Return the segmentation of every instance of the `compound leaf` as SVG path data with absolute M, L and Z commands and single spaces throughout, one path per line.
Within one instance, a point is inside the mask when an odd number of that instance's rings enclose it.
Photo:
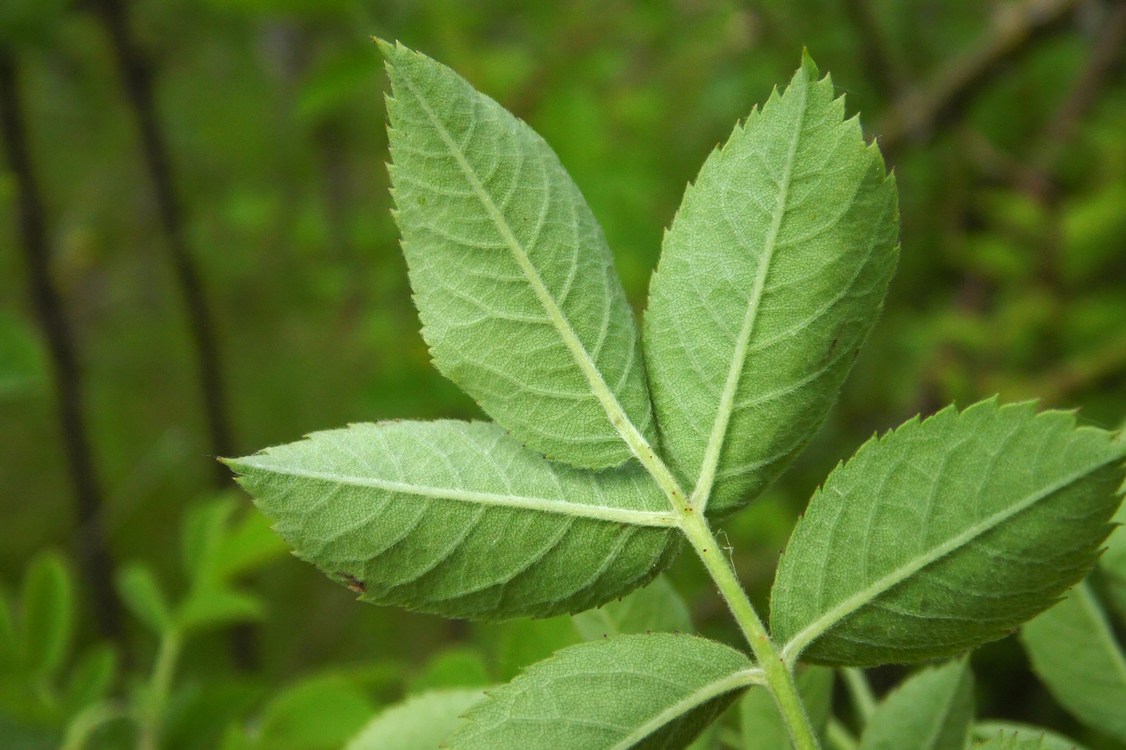
M 671 559 L 677 547 L 673 516 L 656 485 L 634 461 L 613 471 L 589 472 L 550 462 L 524 448 L 495 424 L 441 421 L 364 424 L 313 434 L 304 441 L 270 449 L 250 457 L 227 462 L 294 551 L 369 601 L 454 617 L 490 619 L 578 612 L 625 594 L 652 579 Z
M 1074 588 L 1067 598 L 1026 624 L 1022 630 L 1021 639 L 1030 657 L 1034 670 L 1060 704 L 1076 717 L 1092 727 L 1126 742 L 1126 657 L 1103 610 L 1086 581 Z
M 416 695 L 377 714 L 356 737 L 349 742 L 344 750 L 436 750 L 460 724 L 460 717 L 472 706 L 484 699 L 484 692 L 474 689 L 448 689 L 430 691 Z
M 965 662 L 960 660 L 935 668 L 928 668 L 912 676 L 893 691 L 881 702 L 867 724 L 861 739 L 860 750 L 900 750 L 905 747 L 914 750 L 964 750 L 969 737 L 974 710 L 972 673 Z
M 1051 605 L 1092 567 L 1118 501 L 1126 445 L 1104 430 L 1076 426 L 1074 414 L 1052 411 L 1036 414 L 1032 404 L 999 405 L 991 399 L 959 412 L 951 407 L 922 422 L 913 420 L 880 438 L 868 441 L 848 462 L 835 469 L 811 501 L 780 562 L 772 594 L 771 613 L 773 631 L 789 655 L 827 664 L 858 666 L 950 656 L 987 641 L 997 639 Z
M 652 441 L 655 431 L 634 321 L 603 234 L 578 190 L 548 145 L 530 128 L 445 66 L 402 46 L 382 44 L 394 96 L 388 99 L 391 174 L 403 248 L 426 338 L 438 369 L 476 399 L 487 413 L 535 451 L 581 467 L 602 468 L 621 464 L 632 456 L 621 431 Z
M 688 744 L 758 677 L 745 655 L 718 643 L 694 636 L 663 634 L 628 635 L 571 646 L 535 665 L 468 711 L 466 721 L 448 743 L 452 750 L 492 750 L 503 747 L 560 750 L 589 750 L 639 748 L 682 748 Z
M 844 120 L 844 105 L 829 77 L 817 80 L 818 71 L 808 57 L 783 94 L 774 94 L 708 158 L 694 185 L 689 187 L 665 241 L 658 269 L 653 276 L 643 342 L 665 453 L 695 489 L 695 496 L 714 516 L 728 513 L 756 495 L 785 468 L 820 426 L 880 309 L 897 259 L 898 212 L 896 190 L 875 145 L 865 145 L 857 119 Z

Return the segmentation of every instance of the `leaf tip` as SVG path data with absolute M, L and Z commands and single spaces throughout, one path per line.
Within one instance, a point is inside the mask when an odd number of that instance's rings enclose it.
M 803 47 L 801 62 L 801 69 L 807 76 L 810 81 L 815 81 L 819 78 L 820 74 L 819 68 L 811 56 L 807 47 Z

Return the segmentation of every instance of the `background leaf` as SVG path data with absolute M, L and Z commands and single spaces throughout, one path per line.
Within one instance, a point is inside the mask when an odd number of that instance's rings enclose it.
M 857 119 L 844 120 L 844 104 L 828 77 L 818 81 L 816 68 L 808 57 L 783 94 L 774 93 L 759 113 L 756 109 L 706 161 L 694 185 L 689 187 L 666 239 L 658 268 L 653 277 L 645 323 L 644 347 L 663 444 L 673 463 L 689 481 L 712 514 L 726 514 L 758 494 L 801 450 L 824 420 L 857 353 L 880 310 L 897 257 L 898 210 L 894 180 L 888 178 L 878 148 L 865 144 Z
M 166 633 L 174 627 L 174 619 L 170 606 L 157 578 L 150 567 L 142 563 L 130 563 L 122 567 L 117 575 L 117 587 L 124 603 L 135 616 L 157 634 Z
M 1021 632 L 1021 639 L 1031 659 L 1034 670 L 1060 704 L 1084 723 L 1100 731 L 1126 742 L 1126 654 L 1115 638 L 1114 632 L 1089 583 L 1083 582 L 1074 588 L 1066 598 L 1025 625 Z
M 673 586 L 664 576 L 659 576 L 648 585 L 631 593 L 619 600 L 610 602 L 600 607 L 573 615 L 574 626 L 586 641 L 626 634 L 636 634 L 650 632 L 669 632 L 692 633 L 693 629 L 690 612 L 687 605 Z
M 922 422 L 913 420 L 878 439 L 869 440 L 849 461 L 832 472 L 796 527 L 778 569 L 771 600 L 772 631 L 790 651 L 814 662 L 856 666 L 917 660 L 953 654 L 1001 636 L 1044 609 L 1090 569 L 1110 528 L 1107 523 L 1117 506 L 1126 446 L 1104 430 L 1076 426 L 1074 414 L 1052 411 L 1037 415 L 1031 403 L 1000 406 L 992 399 L 959 412 L 950 407 Z
M 564 649 L 549 660 L 536 664 L 515 680 L 491 693 L 487 700 L 474 707 L 448 745 L 454 750 L 494 750 L 501 747 L 590 750 L 598 748 L 676 748 L 687 744 L 746 688 L 751 664 L 744 655 L 718 643 L 687 635 L 652 634 L 627 636 L 581 644 Z
M 739 701 L 740 730 L 743 748 L 759 750 L 791 750 L 792 746 L 787 729 L 771 695 L 765 687 L 749 689 Z M 809 666 L 801 669 L 796 678 L 797 688 L 815 733 L 822 737 L 831 715 L 834 674 L 832 669 L 815 666 Z
M 664 498 L 636 464 L 596 474 L 549 462 L 526 450 L 495 424 L 446 422 L 365 424 L 311 435 L 307 440 L 230 462 L 243 484 L 299 555 L 358 592 L 364 600 L 457 617 L 497 619 L 529 615 L 544 616 L 587 609 L 641 586 L 666 566 L 678 546 Z
M 964 659 L 935 668 L 925 669 L 913 675 L 894 690 L 879 704 L 867 724 L 861 739 L 860 750 L 964 750 L 970 735 L 971 724 L 974 716 L 973 675 Z
M 634 429 L 652 438 L 654 429 L 634 321 L 602 232 L 577 188 L 547 144 L 528 127 L 451 70 L 400 45 L 383 45 L 394 96 L 387 101 L 395 203 L 416 302 L 436 366 L 477 400 L 489 415 L 534 450 L 582 467 L 601 468 L 620 464 L 632 456 L 618 429 Z
M 412 696 L 403 702 L 384 710 L 368 723 L 361 732 L 348 743 L 345 750 L 421 750 L 438 747 L 460 725 L 460 718 L 469 708 L 482 700 L 486 696 L 481 690 L 457 689 L 431 691 Z
M 1039 742 L 1041 750 L 1086 750 L 1083 746 L 1068 738 L 1039 727 L 1010 722 L 988 721 L 976 723 L 972 731 L 975 743 L 990 740 L 1003 740 L 1007 738 L 1011 741 L 1022 742 Z
M 35 558 L 26 571 L 22 592 L 23 616 L 23 649 L 26 665 L 30 672 L 43 676 L 53 674 L 61 665 L 69 650 L 74 627 L 73 583 L 63 560 L 56 552 L 45 552 Z

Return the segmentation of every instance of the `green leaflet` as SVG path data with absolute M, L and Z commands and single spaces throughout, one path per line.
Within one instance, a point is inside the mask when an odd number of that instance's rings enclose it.
M 620 600 L 609 602 L 598 608 L 573 615 L 574 626 L 585 641 L 633 633 L 660 632 L 674 632 L 689 633 L 693 631 L 690 611 L 686 603 L 665 576 L 658 576 L 652 583 L 631 593 Z
M 514 681 L 491 692 L 487 700 L 475 706 L 449 744 L 450 750 L 494 750 L 501 748 L 576 750 L 674 749 L 684 747 L 760 676 L 745 656 L 727 646 L 690 635 L 652 634 L 626 636 L 581 644 L 561 650 L 554 657 L 534 665 Z
M 633 455 L 622 434 L 652 442 L 655 431 L 634 321 L 602 232 L 578 190 L 548 145 L 531 129 L 449 69 L 400 45 L 381 44 L 395 96 L 388 99 L 392 183 L 403 247 L 426 339 L 439 369 L 478 401 L 486 412 L 534 450 L 581 467 L 602 468 L 621 464 Z
M 963 659 L 939 667 L 922 670 L 901 684 L 881 702 L 867 724 L 861 739 L 860 750 L 964 750 L 969 737 L 974 710 L 972 673 Z
M 988 741 L 1007 741 L 1015 744 L 1016 748 L 1024 747 L 1020 743 L 1027 743 L 1033 748 L 1044 750 L 1086 750 L 1083 746 L 1068 738 L 1039 727 L 1010 722 L 988 721 L 975 724 L 973 734 L 975 740 L 984 743 Z M 977 748 L 982 745 L 975 744 L 971 747 Z
M 785 647 L 786 657 L 840 665 L 871 665 L 948 656 L 1001 636 L 1051 605 L 1092 566 L 1117 504 L 1126 446 L 1104 430 L 1076 426 L 1073 414 L 1055 411 L 1036 414 L 1032 404 L 999 405 L 991 399 L 958 413 L 952 406 L 924 421 L 912 420 L 881 438 L 868 441 L 848 462 L 837 467 L 811 501 L 780 562 L 772 594 L 771 615 L 773 634 Z
M 586 609 L 622 595 L 652 579 L 672 559 L 678 540 L 665 499 L 634 461 L 616 470 L 592 473 L 549 462 L 525 449 L 494 424 L 441 421 L 364 424 L 313 434 L 308 439 L 229 462 L 239 479 L 297 554 L 357 591 L 364 600 L 455 617 L 498 619 L 528 615 L 543 616 Z
M 1084 723 L 1119 740 L 1126 741 L 1126 654 L 1118 643 L 1105 614 L 1086 581 L 1074 588 L 1068 597 L 1025 625 L 1021 633 L 1021 639 L 1031 659 L 1034 670 L 1060 704 Z
M 740 730 L 743 747 L 758 750 L 791 750 L 792 744 L 783 720 L 770 693 L 765 688 L 748 690 L 739 701 Z M 797 675 L 796 680 L 798 691 L 815 732 L 822 736 L 831 716 L 834 674 L 832 669 L 810 665 L 802 669 Z
M 845 120 L 843 99 L 836 99 L 830 78 L 816 80 L 818 70 L 807 57 L 783 95 L 773 94 L 760 113 L 757 109 L 705 163 L 694 185 L 690 186 L 665 240 L 659 266 L 653 277 L 644 327 L 644 349 L 663 445 L 674 465 L 695 489 L 697 504 L 712 496 L 707 508 L 714 516 L 729 513 L 756 495 L 785 468 L 820 426 L 881 307 L 897 258 L 898 209 L 894 179 L 888 177 L 876 145 L 865 145 L 857 119 Z
M 484 698 L 483 691 L 470 689 L 433 690 L 414 696 L 381 712 L 369 722 L 359 734 L 348 743 L 345 750 L 436 750 L 459 725 L 461 716 L 472 706 Z

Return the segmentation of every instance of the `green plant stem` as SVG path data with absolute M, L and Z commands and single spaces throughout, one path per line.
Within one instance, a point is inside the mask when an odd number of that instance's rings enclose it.
M 860 746 L 857 740 L 842 723 L 835 719 L 830 719 L 826 729 L 826 742 L 834 750 L 855 750 Z
M 858 668 L 847 668 L 841 670 L 854 705 L 863 724 L 866 724 L 876 709 L 876 699 L 868 682 L 862 670 Z
M 178 629 L 171 629 L 163 634 L 151 677 L 149 682 L 147 699 L 139 717 L 138 750 L 158 750 L 165 709 L 171 689 L 172 681 L 182 645 L 182 637 Z
M 693 512 L 680 512 L 681 528 L 697 553 L 733 614 L 764 674 L 767 687 L 771 692 L 793 742 L 796 750 L 819 750 L 820 744 L 810 722 L 797 689 L 793 674 L 782 658 L 779 650 L 771 639 L 730 564 L 702 514 Z
M 121 717 L 123 712 L 116 706 L 108 702 L 101 702 L 90 705 L 78 712 L 68 724 L 60 750 L 83 750 L 94 733 L 103 725 Z

